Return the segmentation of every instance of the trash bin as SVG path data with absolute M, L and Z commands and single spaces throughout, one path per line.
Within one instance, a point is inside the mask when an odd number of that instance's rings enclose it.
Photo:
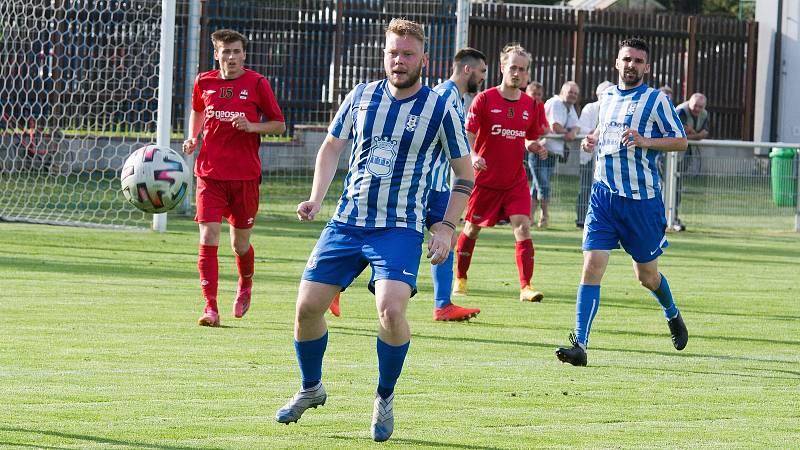
M 796 206 L 797 186 L 797 180 L 794 171 L 794 158 L 797 151 L 792 148 L 773 148 L 769 155 L 771 162 L 771 183 L 774 203 L 778 206 Z

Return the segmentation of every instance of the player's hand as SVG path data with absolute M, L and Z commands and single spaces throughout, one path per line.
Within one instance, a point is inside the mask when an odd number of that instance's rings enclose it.
M 582 150 L 588 153 L 592 153 L 597 142 L 597 138 L 593 135 L 587 135 L 581 142 L 580 146 Z
M 183 152 L 188 155 L 192 154 L 196 148 L 197 144 L 197 140 L 198 141 L 196 137 L 191 137 L 193 138 L 186 139 L 183 144 L 182 147 Z
M 534 140 L 529 142 L 526 148 L 528 152 L 536 154 L 540 160 L 547 159 L 547 151 L 542 144 L 538 141 Z
M 621 135 L 621 142 L 623 146 L 629 147 L 633 146 L 640 147 L 647 147 L 646 143 L 646 139 L 642 136 L 636 130 L 631 128 L 627 128 Z
M 486 170 L 487 168 L 486 162 L 484 158 L 478 155 L 472 155 L 471 158 L 472 162 L 472 166 L 474 170 L 479 171 Z
M 316 215 L 321 209 L 321 205 L 319 202 L 309 201 L 306 201 L 299 203 L 296 210 L 297 216 L 300 221 L 310 221 L 314 219 Z
M 427 244 L 428 250 L 426 257 L 430 259 L 431 264 L 436 265 L 440 264 L 447 260 L 451 247 L 454 230 L 440 222 L 431 226 L 430 231 L 431 234 Z
M 247 132 L 247 133 L 252 132 L 252 127 L 253 127 L 252 123 L 247 120 L 244 116 L 237 116 L 231 120 L 231 124 L 234 129 L 242 131 Z

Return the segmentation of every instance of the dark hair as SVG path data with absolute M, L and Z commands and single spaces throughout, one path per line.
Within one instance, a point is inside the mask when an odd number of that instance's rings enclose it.
M 455 55 L 453 59 L 455 68 L 461 67 L 465 65 L 469 65 L 471 66 L 480 61 L 486 62 L 486 56 L 480 51 L 476 49 L 470 47 L 466 47 L 459 50 Z
M 632 48 L 643 51 L 649 56 L 649 47 L 646 42 L 642 39 L 638 38 L 630 38 L 619 41 L 619 48 L 627 47 Z
M 211 38 L 215 51 L 219 45 L 225 43 L 230 43 L 238 41 L 242 43 L 243 50 L 245 50 L 248 42 L 247 38 L 243 35 L 233 30 L 229 29 L 221 29 L 216 31 L 211 34 Z

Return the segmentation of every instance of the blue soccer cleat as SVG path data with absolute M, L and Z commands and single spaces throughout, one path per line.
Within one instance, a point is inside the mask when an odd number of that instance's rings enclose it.
M 393 406 L 393 402 L 394 394 L 391 394 L 386 400 L 376 393 L 371 428 L 371 434 L 374 441 L 381 442 L 388 440 L 392 434 L 394 425 Z
M 297 422 L 304 412 L 310 408 L 316 408 L 325 404 L 327 395 L 321 382 L 314 387 L 307 389 L 302 389 L 295 394 L 285 405 L 276 412 L 275 420 L 280 423 L 288 424 L 292 422 Z

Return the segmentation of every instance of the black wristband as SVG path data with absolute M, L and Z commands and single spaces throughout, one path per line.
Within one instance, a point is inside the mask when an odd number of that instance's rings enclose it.
M 454 232 L 456 228 L 455 225 L 451 222 L 446 220 L 442 220 L 441 223 L 446 226 L 450 228 L 451 228 Z

